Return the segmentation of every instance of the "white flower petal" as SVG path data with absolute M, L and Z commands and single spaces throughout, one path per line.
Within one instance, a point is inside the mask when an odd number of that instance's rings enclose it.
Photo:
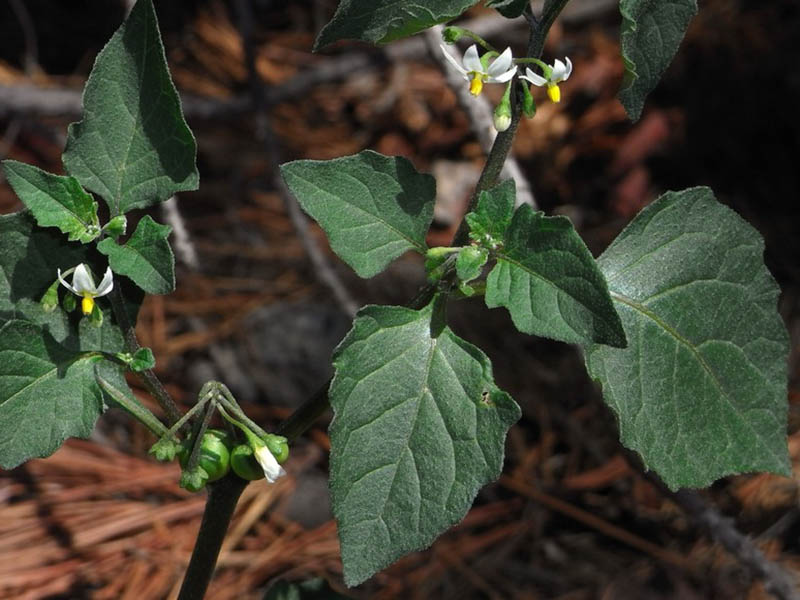
M 440 44 L 442 51 L 447 59 L 451 64 L 454 67 L 458 70 L 465 79 L 468 79 L 467 71 L 461 66 L 456 58 L 452 56 L 452 55 L 444 44 Z
M 262 446 L 255 450 L 255 457 L 264 472 L 266 480 L 270 483 L 274 483 L 279 478 L 285 475 L 286 471 L 281 467 L 267 446 Z
M 72 282 L 74 291 L 79 295 L 82 295 L 86 292 L 96 293 L 96 288 L 94 282 L 84 263 L 80 263 L 76 268 L 74 273 Z
M 96 297 L 103 296 L 109 293 L 113 290 L 113 274 L 110 268 L 111 267 L 107 267 L 105 274 L 97 289 Z
M 552 72 L 551 81 L 555 83 L 559 82 L 563 80 L 567 69 L 565 64 L 560 60 L 556 59 L 552 67 Z
M 515 65 L 513 68 L 499 75 L 494 77 L 490 77 L 488 80 L 489 83 L 503 83 L 508 81 L 513 78 L 517 70 Z
M 473 72 L 484 73 L 484 69 L 479 57 L 477 48 L 475 44 L 472 44 L 466 51 L 463 58 L 463 65 L 467 72 Z
M 566 63 L 567 63 L 567 67 L 566 72 L 563 78 L 563 80 L 567 80 L 570 76 L 572 72 L 573 68 L 572 61 L 568 58 L 570 57 L 565 57 Z
M 498 77 L 510 70 L 512 63 L 512 55 L 510 47 L 507 47 L 506 50 L 491 63 L 488 68 L 488 73 L 490 77 Z
M 529 68 L 526 68 L 526 74 L 520 78 L 525 79 L 534 85 L 541 87 L 548 83 L 547 79 L 537 74 Z
M 59 268 L 57 271 L 57 276 L 60 283 L 69 290 L 73 293 L 77 295 L 81 295 L 73 286 L 68 283 L 67 282 L 63 277 Z

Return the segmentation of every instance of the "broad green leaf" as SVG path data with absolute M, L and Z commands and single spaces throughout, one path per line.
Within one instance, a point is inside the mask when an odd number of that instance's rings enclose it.
M 496 251 L 497 262 L 487 278 L 485 299 L 488 308 L 507 307 L 515 325 L 522 332 L 572 343 L 596 342 L 621 347 L 627 344 L 619 317 L 614 309 L 605 280 L 590 252 L 568 219 L 562 216 L 548 217 L 524 204 L 515 213 L 510 227 L 506 231 L 502 247 Z
M 125 349 L 123 334 L 111 313 L 110 307 L 106 307 L 107 317 L 101 327 L 94 326 L 77 311 L 69 314 L 57 306 L 43 307 L 39 299 L 50 293 L 59 268 L 64 270 L 82 262 L 91 263 L 87 246 L 67 242 L 64 236 L 54 230 L 38 228 L 29 212 L 0 216 L 0 327 L 10 323 L 24 322 L 41 332 L 32 341 L 45 340 L 47 349 L 54 344 L 62 351 L 76 357 L 87 352 L 105 352 L 113 355 Z M 0 461 L 4 465 L 18 462 L 56 449 L 66 436 L 87 434 L 96 416 L 95 387 L 90 385 L 78 393 L 75 381 L 85 382 L 82 375 L 64 388 L 64 403 L 76 414 L 80 413 L 80 401 L 85 402 L 84 419 L 62 424 L 48 421 L 59 416 L 47 402 L 34 403 L 29 407 L 23 406 L 23 399 L 33 396 L 15 396 L 14 402 L 0 410 L 0 435 L 17 427 L 17 418 L 21 413 L 36 415 L 41 428 L 37 435 L 44 439 L 30 441 L 17 448 L 17 438 L 9 442 L 0 441 Z M 143 295 L 127 281 L 118 281 L 130 322 L 134 322 Z M 119 366 L 106 361 L 94 363 L 94 368 L 123 391 L 130 394 Z M 4 388 L 0 384 L 0 406 L 4 406 L 9 399 Z M 63 437 L 54 437 L 49 443 L 46 439 L 50 431 L 64 433 Z M 74 298 L 72 294 L 61 286 L 59 293 L 65 298 Z M 94 264 L 94 271 L 99 273 L 100 265 Z M 98 303 L 108 302 L 105 298 L 99 298 Z M 25 454 L 35 446 L 35 453 Z M 13 352 L 13 344 L 5 350 Z M 102 398 L 99 411 L 103 409 Z
M 127 276 L 145 292 L 153 294 L 166 294 L 172 292 L 175 287 L 174 256 L 167 240 L 172 228 L 155 222 L 149 215 L 145 215 L 139 222 L 132 236 L 124 245 L 117 244 L 113 239 L 107 238 L 98 244 L 98 250 L 109 257 L 109 263 L 114 273 Z
M 715 201 L 708 187 L 667 193 L 642 211 L 597 261 L 607 280 L 630 343 L 626 350 L 591 345 L 586 352 L 587 367 L 592 377 L 601 383 L 606 402 L 618 416 L 622 443 L 640 454 L 648 468 L 657 472 L 671 488 L 703 487 L 728 474 L 757 471 L 791 474 L 786 440 L 788 335 L 776 308 L 779 289 L 763 263 L 763 241 L 759 234 L 733 211 Z
M 196 144 L 182 114 L 178 95 L 169 74 L 155 14 L 151 0 L 139 0 L 126 20 L 99 54 L 86 85 L 83 97 L 84 116 L 82 121 L 70 125 L 63 159 L 66 170 L 87 188 L 103 197 L 111 209 L 111 216 L 164 201 L 177 191 L 197 189 L 198 175 L 195 164 Z
M 316 51 L 336 41 L 348 39 L 384 44 L 397 39 L 415 34 L 434 25 L 447 21 L 459 16 L 473 5 L 477 4 L 477 0 L 341 0 L 332 20 L 321 30 L 315 42 L 314 49 Z
M 463 518 L 481 487 L 499 476 L 502 468 L 506 431 L 520 416 L 519 407 L 493 383 L 490 361 L 480 350 L 461 339 L 445 326 L 436 337 L 432 335 L 433 305 L 419 311 L 400 307 L 368 306 L 360 310 L 349 333 L 334 353 L 335 374 L 330 390 L 330 399 L 335 415 L 331 428 L 331 489 L 333 510 L 337 519 L 346 584 L 357 585 L 407 553 L 426 547 L 443 531 Z
M 460 250 L 456 260 L 456 268 L 458 279 L 465 283 L 471 281 L 480 276 L 484 266 L 488 259 L 489 253 L 487 249 L 481 247 L 471 246 L 467 246 Z
M 487 6 L 494 8 L 506 18 L 515 18 L 521 16 L 526 6 L 530 5 L 530 0 L 487 0 Z
M 516 189 L 514 180 L 507 180 L 492 188 L 481 192 L 475 210 L 469 213 L 465 217 L 470 229 L 470 238 L 483 245 L 490 248 L 503 239 L 504 235 L 512 220 L 515 204 Z
M 625 81 L 619 95 L 620 100 L 629 116 L 632 120 L 637 120 L 641 114 L 646 97 L 656 86 L 672 60 L 684 36 L 689 23 L 698 10 L 696 0 L 620 0 L 620 10 L 623 19 L 620 34 L 623 60 L 625 64 Z
M 0 467 L 10 469 L 30 458 L 47 456 L 53 453 L 68 436 L 88 437 L 103 409 L 102 394 L 95 381 L 94 364 L 100 359 L 95 355 L 81 355 L 67 349 L 36 325 L 27 321 L 11 320 L 0 328 Z
M 40 227 L 56 227 L 68 236 L 68 240 L 88 243 L 99 236 L 100 230 L 97 212 L 97 204 L 91 196 L 86 193 L 75 178 L 55 175 L 42 170 L 34 166 L 11 160 L 7 160 L 2 163 L 3 169 L 10 184 L 19 198 L 30 210 Z
M 67 242 L 64 236 L 51 229 L 38 228 L 30 212 L 26 211 L 0 216 L 0 326 L 7 320 L 18 319 L 27 320 L 46 327 L 48 333 L 61 342 L 76 335 L 74 325 L 62 309 L 47 310 L 39 303 L 57 280 L 57 269 L 64 271 L 82 262 L 90 265 L 95 273 L 105 272 L 106 264 L 97 262 L 90 252 L 88 246 Z M 128 318 L 134 323 L 143 294 L 124 281 L 115 281 L 115 285 L 120 286 L 128 312 Z M 56 288 L 62 298 L 75 297 L 62 286 Z M 97 302 L 110 309 L 107 298 L 98 298 Z M 79 315 L 74 315 L 74 322 L 80 322 Z M 91 349 L 100 350 L 105 348 L 96 347 Z
M 407 159 L 400 157 L 387 157 L 366 149 L 359 154 L 326 161 L 308 160 L 295 161 L 281 165 L 281 172 L 286 183 L 305 211 L 319 223 L 328 236 L 332 249 L 363 278 L 378 274 L 393 260 L 408 250 L 426 251 L 425 236 L 432 220 L 435 194 L 435 180 L 431 176 L 418 173 Z

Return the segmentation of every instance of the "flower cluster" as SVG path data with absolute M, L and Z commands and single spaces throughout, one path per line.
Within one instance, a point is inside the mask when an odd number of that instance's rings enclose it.
M 451 55 L 443 43 L 441 48 L 448 61 L 463 77 L 469 84 L 469 92 L 476 97 L 481 93 L 485 83 L 508 83 L 503 97 L 494 114 L 495 127 L 499 131 L 503 131 L 509 127 L 511 122 L 510 93 L 511 81 L 517 71 L 510 47 L 499 54 L 494 51 L 489 51 L 480 58 L 476 44 L 471 45 L 464 54 L 461 63 Z M 565 63 L 557 58 L 551 66 L 537 59 L 526 59 L 540 67 L 542 75 L 526 67 L 526 74 L 518 76 L 523 80 L 537 87 L 546 87 L 549 99 L 555 103 L 560 102 L 561 94 L 559 83 L 567 80 L 572 72 L 572 63 L 569 58 L 565 58 Z M 526 116 L 532 116 L 535 112 L 535 106 L 525 108 Z M 526 99 L 530 98 L 529 89 L 525 86 Z

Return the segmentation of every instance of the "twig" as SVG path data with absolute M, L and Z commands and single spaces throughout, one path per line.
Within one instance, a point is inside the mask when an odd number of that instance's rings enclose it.
M 710 538 L 721 545 L 739 561 L 750 573 L 755 578 L 762 580 L 766 591 L 779 600 L 800 600 L 796 579 L 779 564 L 769 559 L 756 545 L 752 539 L 737 529 L 734 520 L 724 516 L 697 492 L 689 490 L 672 491 L 653 473 L 649 472 L 644 475 L 668 498 L 680 506 L 694 523 L 708 534 Z M 633 459 L 634 464 L 640 461 Z
M 429 29 L 424 33 L 430 55 L 439 65 L 445 76 L 446 82 L 456 96 L 459 104 L 468 116 L 473 131 L 485 153 L 490 152 L 496 136 L 496 132 L 493 123 L 493 109 L 484 96 L 473 97 L 462 78 L 449 64 L 440 47 L 442 40 L 441 34 L 443 27 L 439 25 Z M 522 172 L 515 158 L 508 156 L 502 168 L 501 176 L 515 180 L 516 186 L 516 205 L 528 204 L 536 209 L 536 202 L 529 182 Z M 445 45 L 445 50 L 450 52 L 458 61 L 458 57 Z
M 30 76 L 39 69 L 38 56 L 38 42 L 35 28 L 29 12 L 26 8 L 21 0 L 8 0 L 11 8 L 17 18 L 22 31 L 25 45 L 24 64 L 25 73 Z

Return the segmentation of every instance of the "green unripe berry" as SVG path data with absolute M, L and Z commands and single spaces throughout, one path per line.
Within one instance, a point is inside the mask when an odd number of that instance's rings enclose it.
M 215 429 L 208 429 L 203 436 L 199 452 L 198 464 L 208 475 L 208 482 L 216 481 L 226 475 L 230 469 L 230 447 L 232 443 L 227 432 Z M 179 456 L 181 466 L 185 467 L 191 452 L 191 442 L 187 443 Z
M 264 471 L 254 457 L 254 450 L 247 444 L 239 444 L 232 449 L 230 456 L 230 464 L 234 473 L 243 479 L 250 481 L 261 479 L 265 477 Z

